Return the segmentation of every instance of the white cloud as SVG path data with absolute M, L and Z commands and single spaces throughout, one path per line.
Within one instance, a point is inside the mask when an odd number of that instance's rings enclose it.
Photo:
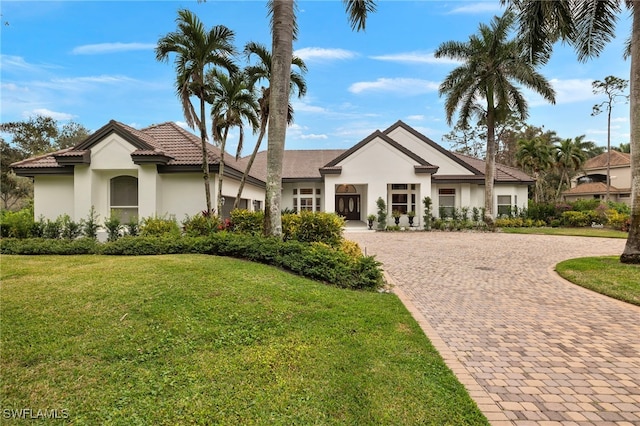
M 304 100 L 295 100 L 291 102 L 291 104 L 295 115 L 296 112 L 307 112 L 319 114 L 325 114 L 329 112 L 324 108 L 319 106 L 315 106 L 308 103 Z
M 101 75 L 99 76 L 76 77 L 70 78 L 61 78 L 50 80 L 55 84 L 82 84 L 87 83 L 110 84 L 119 84 L 127 82 L 129 83 L 137 81 L 129 77 L 117 75 Z
M 192 129 L 188 126 L 186 122 L 182 121 L 174 121 L 175 124 L 184 129 L 190 131 L 192 131 Z
M 345 60 L 354 58 L 358 55 L 354 52 L 342 49 L 332 49 L 313 47 L 307 47 L 309 48 L 304 48 L 294 51 L 294 55 L 299 57 L 305 61 L 320 61 Z
M 124 43 L 117 42 L 113 43 L 105 43 L 84 45 L 76 47 L 72 50 L 72 54 L 82 55 L 103 54 L 143 50 L 152 50 L 158 45 L 149 43 Z
M 420 121 L 424 120 L 425 118 L 425 116 L 423 115 L 411 115 L 406 117 L 407 120 Z
M 627 117 L 616 117 L 618 118 L 614 118 L 610 121 L 615 122 L 620 122 L 625 123 L 629 121 L 629 118 Z
M 591 79 L 569 79 L 565 80 L 557 79 L 551 79 L 550 82 L 556 93 L 556 104 L 566 104 L 592 100 L 596 97 L 591 90 Z M 549 105 L 549 103 L 536 93 L 528 89 L 522 89 L 531 106 Z
M 302 139 L 307 140 L 307 139 L 312 140 L 320 140 L 320 139 L 324 140 L 328 139 L 328 136 L 325 134 L 302 134 L 299 136 L 301 140 Z
M 402 53 L 372 56 L 370 58 L 375 60 L 395 62 L 408 63 L 442 64 L 458 64 L 462 62 L 448 58 L 435 58 L 433 53 L 417 52 L 404 52 Z
M 25 118 L 30 117 L 34 115 L 38 115 L 50 117 L 56 120 L 63 121 L 70 120 L 78 116 L 67 113 L 52 111 L 48 109 L 44 108 L 37 108 L 31 111 L 23 113 Z
M 479 2 L 475 3 L 467 4 L 466 5 L 455 8 L 448 12 L 448 14 L 471 14 L 490 13 L 494 13 L 503 10 L 502 6 L 497 2 Z
M 402 95 L 415 95 L 428 93 L 437 91 L 439 86 L 438 83 L 426 80 L 409 78 L 380 78 L 375 81 L 365 82 L 358 82 L 351 85 L 348 90 L 353 93 L 357 94 L 365 92 L 393 92 Z

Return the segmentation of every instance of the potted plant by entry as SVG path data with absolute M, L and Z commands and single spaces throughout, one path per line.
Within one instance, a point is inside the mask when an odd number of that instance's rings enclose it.
M 409 224 L 409 226 L 412 227 L 414 222 L 414 219 L 416 215 L 414 211 L 411 211 L 407 212 L 407 213 Z
M 394 217 L 395 225 L 399 225 L 400 218 L 402 214 L 399 210 L 394 210 L 393 209 L 392 214 L 393 219 Z
M 367 216 L 368 226 L 370 230 L 372 229 L 374 221 L 375 221 L 376 217 L 374 214 L 371 214 Z

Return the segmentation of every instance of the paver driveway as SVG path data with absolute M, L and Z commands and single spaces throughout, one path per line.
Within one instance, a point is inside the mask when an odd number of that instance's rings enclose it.
M 376 255 L 396 285 L 396 292 L 418 319 L 426 333 L 483 411 L 494 425 L 592 425 L 596 424 L 640 425 L 640 308 L 595 293 L 561 280 L 553 271 L 554 264 L 569 258 L 597 255 L 616 255 L 622 252 L 625 240 L 490 233 L 445 233 L 431 232 L 379 233 L 369 232 L 347 232 L 346 237 L 357 242 L 367 253 Z

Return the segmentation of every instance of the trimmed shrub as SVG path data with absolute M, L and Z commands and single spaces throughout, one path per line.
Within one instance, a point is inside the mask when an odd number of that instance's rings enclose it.
M 27 238 L 32 236 L 32 230 L 34 226 L 33 211 L 31 208 L 26 208 L 16 212 L 4 210 L 0 212 L 0 236 L 4 238 L 8 237 L 11 238 Z
M 583 212 L 595 210 L 601 203 L 599 199 L 590 198 L 592 199 L 581 199 L 571 202 L 570 205 L 573 210 Z
M 218 231 L 218 228 L 220 224 L 219 220 L 217 216 L 208 216 L 200 213 L 193 216 L 187 216 L 182 222 L 184 233 L 188 236 L 205 236 Z
M 174 238 L 170 235 L 158 237 L 123 237 L 116 241 L 105 243 L 100 252 L 107 255 L 147 255 L 181 253 L 199 253 L 235 257 L 281 267 L 297 274 L 345 288 L 358 289 L 378 289 L 383 283 L 383 277 L 379 268 L 380 264 L 372 258 L 364 256 L 354 257 L 354 249 L 349 253 L 323 243 L 309 244 L 297 241 L 284 241 L 274 238 L 227 232 L 220 232 L 204 237 L 184 237 Z
M 377 210 L 377 223 L 378 221 L 377 228 L 379 230 L 385 230 L 387 226 L 387 219 L 388 215 L 387 208 L 385 201 L 380 197 L 376 200 Z
M 586 226 L 590 224 L 589 215 L 584 212 L 580 211 L 564 211 L 561 216 L 561 220 L 562 224 L 566 226 L 577 227 L 582 227 Z
M 343 218 L 333 213 L 315 212 L 302 211 L 300 214 L 300 225 L 297 229 L 297 232 L 290 237 L 301 242 L 305 242 L 309 243 L 316 242 L 322 242 L 334 247 L 338 247 L 342 241 L 342 232 L 345 222 Z
M 283 239 L 284 241 L 295 239 L 295 235 L 296 236 L 301 225 L 301 217 L 296 213 L 287 213 L 282 215 L 281 219 L 282 221 L 282 227 Z
M 100 216 L 96 212 L 94 206 L 92 206 L 89 212 L 87 219 L 82 222 L 82 232 L 85 237 L 93 239 L 97 239 L 97 234 L 99 227 L 98 221 Z
M 61 237 L 62 227 L 62 220 L 60 216 L 55 220 L 49 220 L 48 218 L 44 224 L 43 231 L 43 237 L 49 239 L 58 239 Z
M 121 236 L 121 232 L 123 227 L 121 223 L 119 215 L 112 211 L 110 217 L 104 221 L 104 226 L 107 232 L 107 241 L 116 241 Z
M 149 217 L 142 220 L 140 227 L 140 236 L 161 236 L 168 235 L 179 236 L 181 233 L 180 229 L 174 217 L 167 219 L 163 217 Z
M 68 240 L 73 240 L 79 237 L 82 233 L 82 229 L 81 224 L 75 222 L 71 219 L 69 215 L 66 214 L 62 216 L 60 223 L 61 223 L 61 237 Z
M 620 213 L 614 209 L 606 210 L 607 221 L 609 226 L 614 229 L 624 231 L 628 231 L 630 226 L 630 217 L 628 214 Z
M 7 238 L 0 240 L 0 251 L 2 254 L 23 255 L 67 255 L 94 254 L 99 251 L 99 246 L 96 240 L 89 238 L 81 238 L 72 240 L 64 239 L 33 238 L 21 239 Z
M 233 231 L 237 232 L 246 233 L 253 235 L 261 235 L 263 230 L 264 216 L 264 211 L 251 211 L 244 209 L 236 209 L 231 212 L 231 221 L 233 225 Z

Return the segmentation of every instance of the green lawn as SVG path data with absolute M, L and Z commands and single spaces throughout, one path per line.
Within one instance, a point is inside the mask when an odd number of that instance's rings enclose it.
M 623 301 L 640 306 L 640 265 L 621 264 L 617 256 L 613 257 L 592 257 L 572 259 L 559 263 L 556 267 L 557 272 L 566 279 L 581 286 Z
M 318 424 L 485 425 L 489 424 L 395 295 L 344 290 L 317 283 L 264 265 L 206 255 L 128 256 L 2 256 L 1 281 L 1 409 L 64 410 L 73 424 Z
M 560 227 L 556 228 L 550 227 L 535 227 L 507 228 L 505 227 L 500 230 L 505 233 L 522 234 L 532 234 L 553 235 L 576 236 L 595 237 L 618 238 L 628 239 L 628 233 L 611 229 L 603 228 L 593 228 L 589 227 L 581 228 L 568 228 Z

